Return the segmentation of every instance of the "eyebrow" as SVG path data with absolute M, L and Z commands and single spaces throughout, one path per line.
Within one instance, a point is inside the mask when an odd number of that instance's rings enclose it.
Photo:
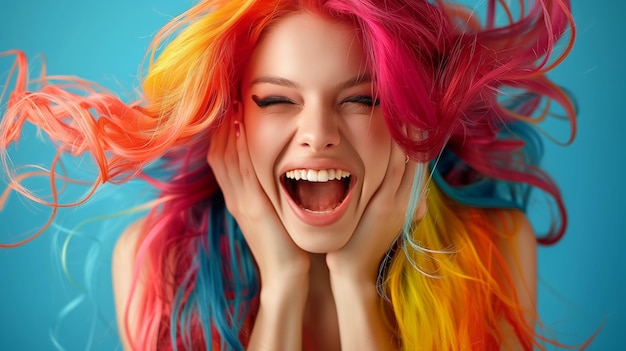
M 296 89 L 300 89 L 300 85 L 296 82 L 292 81 L 288 79 L 276 76 L 262 76 L 256 78 L 251 82 L 250 86 L 257 84 L 265 83 L 287 87 Z M 363 75 L 359 75 L 351 78 L 337 85 L 342 89 L 346 89 L 366 83 L 371 83 L 373 79 L 370 75 L 367 74 Z
M 345 89 L 357 86 L 366 83 L 370 83 L 374 80 L 372 78 L 369 74 L 365 74 L 363 75 L 359 75 L 352 78 L 344 82 L 339 85 L 342 89 Z
M 288 79 L 275 76 L 262 76 L 257 78 L 256 78 L 251 82 L 250 86 L 252 86 L 256 84 L 266 83 L 293 88 L 299 88 L 300 86 L 296 83 Z

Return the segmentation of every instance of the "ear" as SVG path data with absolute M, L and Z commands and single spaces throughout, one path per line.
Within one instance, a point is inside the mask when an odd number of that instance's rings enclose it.
M 243 112 L 242 103 L 238 100 L 233 100 L 230 107 L 229 112 L 230 118 L 231 116 L 232 121 L 239 121 L 241 122 L 243 118 Z
M 221 157 L 224 155 L 224 151 L 227 146 L 229 133 L 233 132 L 238 133 L 239 123 L 241 123 L 243 116 L 243 111 L 240 100 L 233 100 L 225 112 L 219 123 L 214 121 L 212 125 L 213 131 L 207 152 L 206 161 L 211 165 L 211 157 Z

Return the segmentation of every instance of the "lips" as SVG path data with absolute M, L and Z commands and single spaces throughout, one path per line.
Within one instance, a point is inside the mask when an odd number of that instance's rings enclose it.
M 291 206 L 302 220 L 314 225 L 323 225 L 332 223 L 340 217 L 346 206 L 341 206 L 346 203 L 352 188 L 353 182 L 353 178 L 349 172 L 344 170 L 335 168 L 323 169 L 295 169 L 285 172 L 281 178 L 281 182 L 286 193 L 289 198 Z
M 350 187 L 350 181 L 351 177 L 349 172 L 339 169 L 327 169 L 322 170 L 308 169 L 297 169 L 285 173 L 283 183 L 288 194 L 298 206 L 305 210 L 318 213 L 323 213 L 330 212 L 336 208 L 342 203 L 346 196 Z

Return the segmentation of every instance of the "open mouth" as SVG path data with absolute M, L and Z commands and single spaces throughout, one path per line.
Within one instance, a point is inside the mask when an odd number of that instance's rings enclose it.
M 338 169 L 317 170 L 307 169 L 300 169 L 288 171 L 282 176 L 282 181 L 286 191 L 296 204 L 301 208 L 309 212 L 322 213 L 332 212 L 336 208 L 340 206 L 349 192 L 352 178 L 350 173 L 346 171 Z

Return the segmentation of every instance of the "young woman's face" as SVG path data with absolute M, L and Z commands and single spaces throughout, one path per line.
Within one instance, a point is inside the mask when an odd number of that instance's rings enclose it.
M 348 242 L 357 227 L 366 207 L 383 180 L 390 158 L 393 143 L 383 119 L 365 55 L 353 31 L 346 26 L 328 21 L 307 13 L 298 13 L 283 19 L 268 31 L 256 48 L 245 73 L 242 86 L 243 117 L 251 159 L 260 183 L 289 234 L 298 246 L 309 252 L 322 253 L 338 250 Z

